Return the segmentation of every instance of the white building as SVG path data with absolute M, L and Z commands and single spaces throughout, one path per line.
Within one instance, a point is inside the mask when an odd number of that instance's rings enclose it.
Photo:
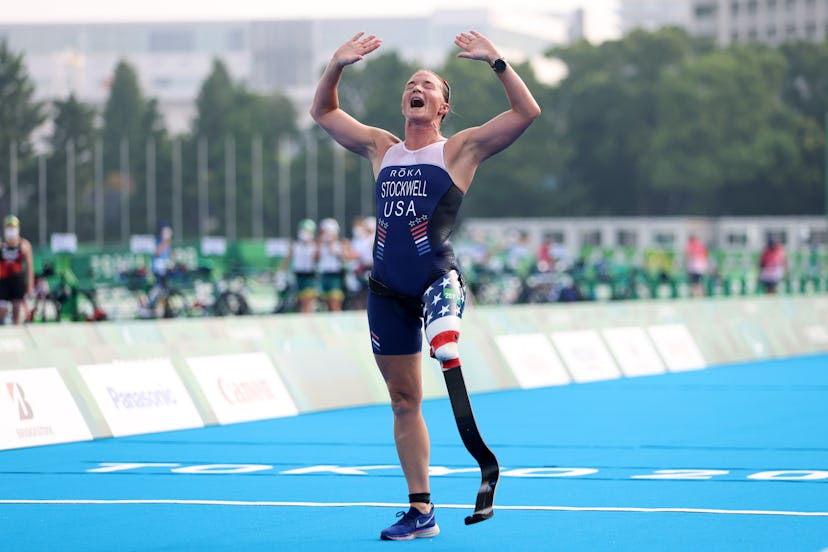
M 683 248 L 690 236 L 694 235 L 712 247 L 725 250 L 760 250 L 770 237 L 792 250 L 804 250 L 815 244 L 825 249 L 828 239 L 826 218 L 821 216 L 769 216 L 765 217 L 582 217 L 467 219 L 463 224 L 461 234 L 465 236 L 482 235 L 493 241 L 518 233 L 524 233 L 533 248 L 548 240 L 573 252 L 585 247 L 608 248 L 635 248 L 640 249 L 661 248 L 679 250 Z
M 583 30 L 571 28 L 581 21 L 571 13 L 511 10 L 502 12 L 480 9 L 434 11 L 431 15 L 403 18 L 259 20 L 255 21 L 39 24 L 0 24 L 0 40 L 5 39 L 13 51 L 23 51 L 29 73 L 36 85 L 38 99 L 47 100 L 67 97 L 71 91 L 82 101 L 101 106 L 107 99 L 115 66 L 121 60 L 126 60 L 137 70 L 145 96 L 157 98 L 169 130 L 174 133 L 187 132 L 194 116 L 194 102 L 201 84 L 209 73 L 214 59 L 222 59 L 235 79 L 260 92 L 282 91 L 295 101 L 300 114 L 306 113 L 320 72 L 334 50 L 358 30 L 367 29 L 384 39 L 383 51 L 398 50 L 403 58 L 431 66 L 442 64 L 454 46 L 454 37 L 459 30 L 474 28 L 490 36 L 508 58 L 517 61 L 542 57 L 543 52 L 552 46 L 567 43 L 570 37 L 583 35 Z
M 690 25 L 691 17 L 691 0 L 619 0 L 618 15 L 621 32 L 625 35 L 633 30 L 638 29 L 653 31 L 666 26 L 677 26 L 686 28 Z
M 821 42 L 828 38 L 828 0 L 692 0 L 692 10 L 691 31 L 697 36 L 715 39 L 717 43 L 724 45 L 736 42 L 760 42 L 775 46 L 784 42 L 801 41 Z

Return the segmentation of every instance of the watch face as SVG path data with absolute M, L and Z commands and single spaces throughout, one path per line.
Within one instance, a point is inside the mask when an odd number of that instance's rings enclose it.
M 492 67 L 495 72 L 500 73 L 506 70 L 506 63 L 501 57 L 493 62 Z

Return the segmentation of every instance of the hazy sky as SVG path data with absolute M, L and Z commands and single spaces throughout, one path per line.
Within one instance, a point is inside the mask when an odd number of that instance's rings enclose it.
M 244 19 L 264 17 L 285 18 L 331 16 L 340 17 L 352 15 L 356 17 L 429 13 L 435 9 L 449 9 L 459 7 L 479 7 L 486 6 L 503 9 L 517 9 L 524 7 L 567 10 L 580 5 L 588 6 L 592 10 L 604 11 L 604 7 L 614 4 L 615 0 L 419 0 L 412 1 L 376 0 L 354 0 L 350 2 L 339 0 L 310 0 L 300 1 L 278 0 L 233 0 L 221 2 L 210 0 L 2 0 L 3 7 L 0 11 L 0 22 L 134 21 Z

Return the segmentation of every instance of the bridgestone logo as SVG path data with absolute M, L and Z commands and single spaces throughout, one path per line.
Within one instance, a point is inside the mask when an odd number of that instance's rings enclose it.
M 21 385 L 17 383 L 10 382 L 6 384 L 10 398 L 17 403 L 18 409 L 18 413 L 20 421 L 30 420 L 34 417 L 34 413 L 32 407 L 26 400 L 25 393 Z
M 125 410 L 164 407 L 176 405 L 177 401 L 171 389 L 165 389 L 143 390 L 124 392 L 118 390 L 112 387 L 107 387 L 107 391 L 113 403 L 116 408 Z
M 16 433 L 18 437 L 22 439 L 27 438 L 32 438 L 36 437 L 49 436 L 54 434 L 52 427 L 48 426 L 35 426 L 31 427 L 27 427 L 21 428 L 16 429 Z

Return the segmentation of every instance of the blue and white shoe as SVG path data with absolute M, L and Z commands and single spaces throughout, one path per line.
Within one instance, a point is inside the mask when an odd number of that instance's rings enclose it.
M 433 504 L 431 510 L 428 514 L 422 514 L 415 507 L 410 507 L 408 512 L 401 511 L 397 513 L 397 517 L 402 517 L 399 521 L 382 531 L 380 536 L 382 540 L 408 540 L 423 537 L 434 537 L 441 531 L 436 523 L 435 510 Z

